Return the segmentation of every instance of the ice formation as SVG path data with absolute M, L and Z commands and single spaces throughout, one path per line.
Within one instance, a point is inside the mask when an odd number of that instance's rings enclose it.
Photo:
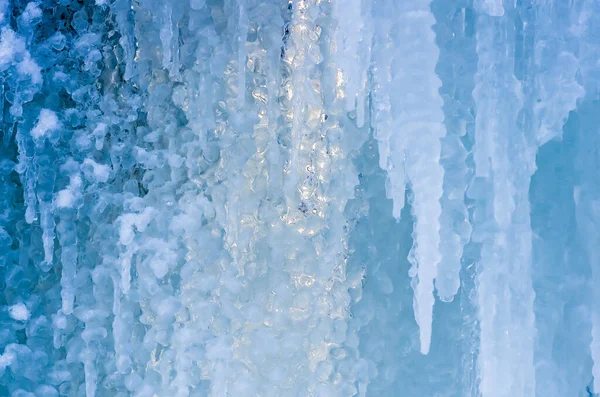
M 23 397 L 351 396 L 582 397 L 600 396 L 600 56 L 600 2 L 589 0 L 0 0 L 0 396 Z

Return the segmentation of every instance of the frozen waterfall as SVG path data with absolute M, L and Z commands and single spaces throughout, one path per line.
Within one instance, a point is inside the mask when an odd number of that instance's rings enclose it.
M 600 0 L 0 0 L 0 397 L 600 397 Z

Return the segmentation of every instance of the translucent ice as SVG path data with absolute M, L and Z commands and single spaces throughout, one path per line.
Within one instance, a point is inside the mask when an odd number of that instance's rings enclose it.
M 532 0 L 188 0 L 0 1 L 0 396 L 22 397 L 363 396 L 582 397 L 600 394 L 599 222 L 600 7 L 596 1 Z

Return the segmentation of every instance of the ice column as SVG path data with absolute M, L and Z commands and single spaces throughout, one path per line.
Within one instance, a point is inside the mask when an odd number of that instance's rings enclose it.
M 530 59 L 515 59 L 516 34 L 513 20 L 519 11 L 506 3 L 501 13 L 499 4 L 488 2 L 478 2 L 477 41 L 478 69 L 474 94 L 477 107 L 474 155 L 475 161 L 475 179 L 470 189 L 470 196 L 477 200 L 474 239 L 482 244 L 477 280 L 480 326 L 481 330 L 479 364 L 481 380 L 480 389 L 484 397 L 497 397 L 534 394 L 536 385 L 533 357 L 535 330 L 533 304 L 535 295 L 532 286 L 532 260 L 531 255 L 532 237 L 530 221 L 529 187 L 531 176 L 535 170 L 535 157 L 539 145 L 561 134 L 563 123 L 582 91 L 574 81 L 576 64 L 572 55 L 559 49 L 555 55 L 559 62 L 548 67 L 548 51 L 556 51 L 556 47 L 547 44 L 548 30 L 541 19 L 537 20 L 536 50 Z M 550 88 L 556 78 L 566 82 L 567 92 L 557 96 Z M 531 81 L 528 73 L 521 73 L 521 82 L 515 75 L 516 62 L 526 70 L 540 70 Z M 519 112 L 531 113 L 531 123 L 519 121 Z M 537 104 L 530 105 L 535 99 Z
M 600 295 L 598 286 L 600 278 L 600 254 L 598 250 L 598 225 L 600 221 L 600 203 L 598 199 L 600 182 L 598 178 L 598 158 L 597 149 L 599 144 L 596 120 L 581 124 L 579 133 L 581 137 L 576 158 L 578 181 L 574 191 L 574 198 L 577 216 L 577 227 L 580 236 L 583 240 L 592 274 L 592 295 L 589 302 L 592 322 L 592 338 L 590 348 L 593 365 L 592 371 L 594 396 L 600 391 Z M 577 69 L 577 75 L 585 89 L 585 100 L 593 103 L 597 101 L 599 90 L 599 75 L 598 58 L 600 54 L 597 38 L 600 31 L 600 25 L 596 16 L 600 11 L 600 7 L 597 2 L 583 2 L 575 2 L 573 9 L 572 25 L 569 30 L 580 45 L 578 54 L 580 62 Z M 597 110 L 594 105 L 593 112 Z
M 463 249 L 470 239 L 472 229 L 465 199 L 465 193 L 473 171 L 466 163 L 473 137 L 471 136 L 474 124 L 474 107 L 472 95 L 476 65 L 474 27 L 473 13 L 468 1 L 460 1 L 438 3 L 438 20 L 435 27 L 437 41 L 441 51 L 437 71 L 443 83 L 440 92 L 444 99 L 444 111 L 447 134 L 442 140 L 442 150 L 440 162 L 444 168 L 444 189 L 441 201 L 442 208 L 440 238 L 440 248 L 441 258 L 435 283 L 437 294 L 441 301 L 452 301 L 457 293 L 461 284 L 460 275 Z
M 477 279 L 479 315 L 481 333 L 478 363 L 480 374 L 480 390 L 483 397 L 500 397 L 533 395 L 535 391 L 535 377 L 533 365 L 533 349 L 534 327 L 533 304 L 534 295 L 531 282 L 531 236 L 528 194 L 529 178 L 535 167 L 535 142 L 530 142 L 517 125 L 517 116 L 523 104 L 520 82 L 513 76 L 514 50 L 514 37 L 510 18 L 497 16 L 480 6 L 477 24 L 477 37 L 478 71 L 475 78 L 474 98 L 477 105 L 475 150 L 475 178 L 471 188 L 471 196 L 477 200 L 479 206 L 473 239 L 482 243 Z M 522 159 L 516 164 L 515 158 Z

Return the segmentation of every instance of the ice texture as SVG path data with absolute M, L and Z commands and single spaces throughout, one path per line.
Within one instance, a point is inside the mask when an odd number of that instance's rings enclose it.
M 600 395 L 600 2 L 589 0 L 0 0 L 0 397 L 255 397 L 418 396 L 447 397 L 587 397 Z

